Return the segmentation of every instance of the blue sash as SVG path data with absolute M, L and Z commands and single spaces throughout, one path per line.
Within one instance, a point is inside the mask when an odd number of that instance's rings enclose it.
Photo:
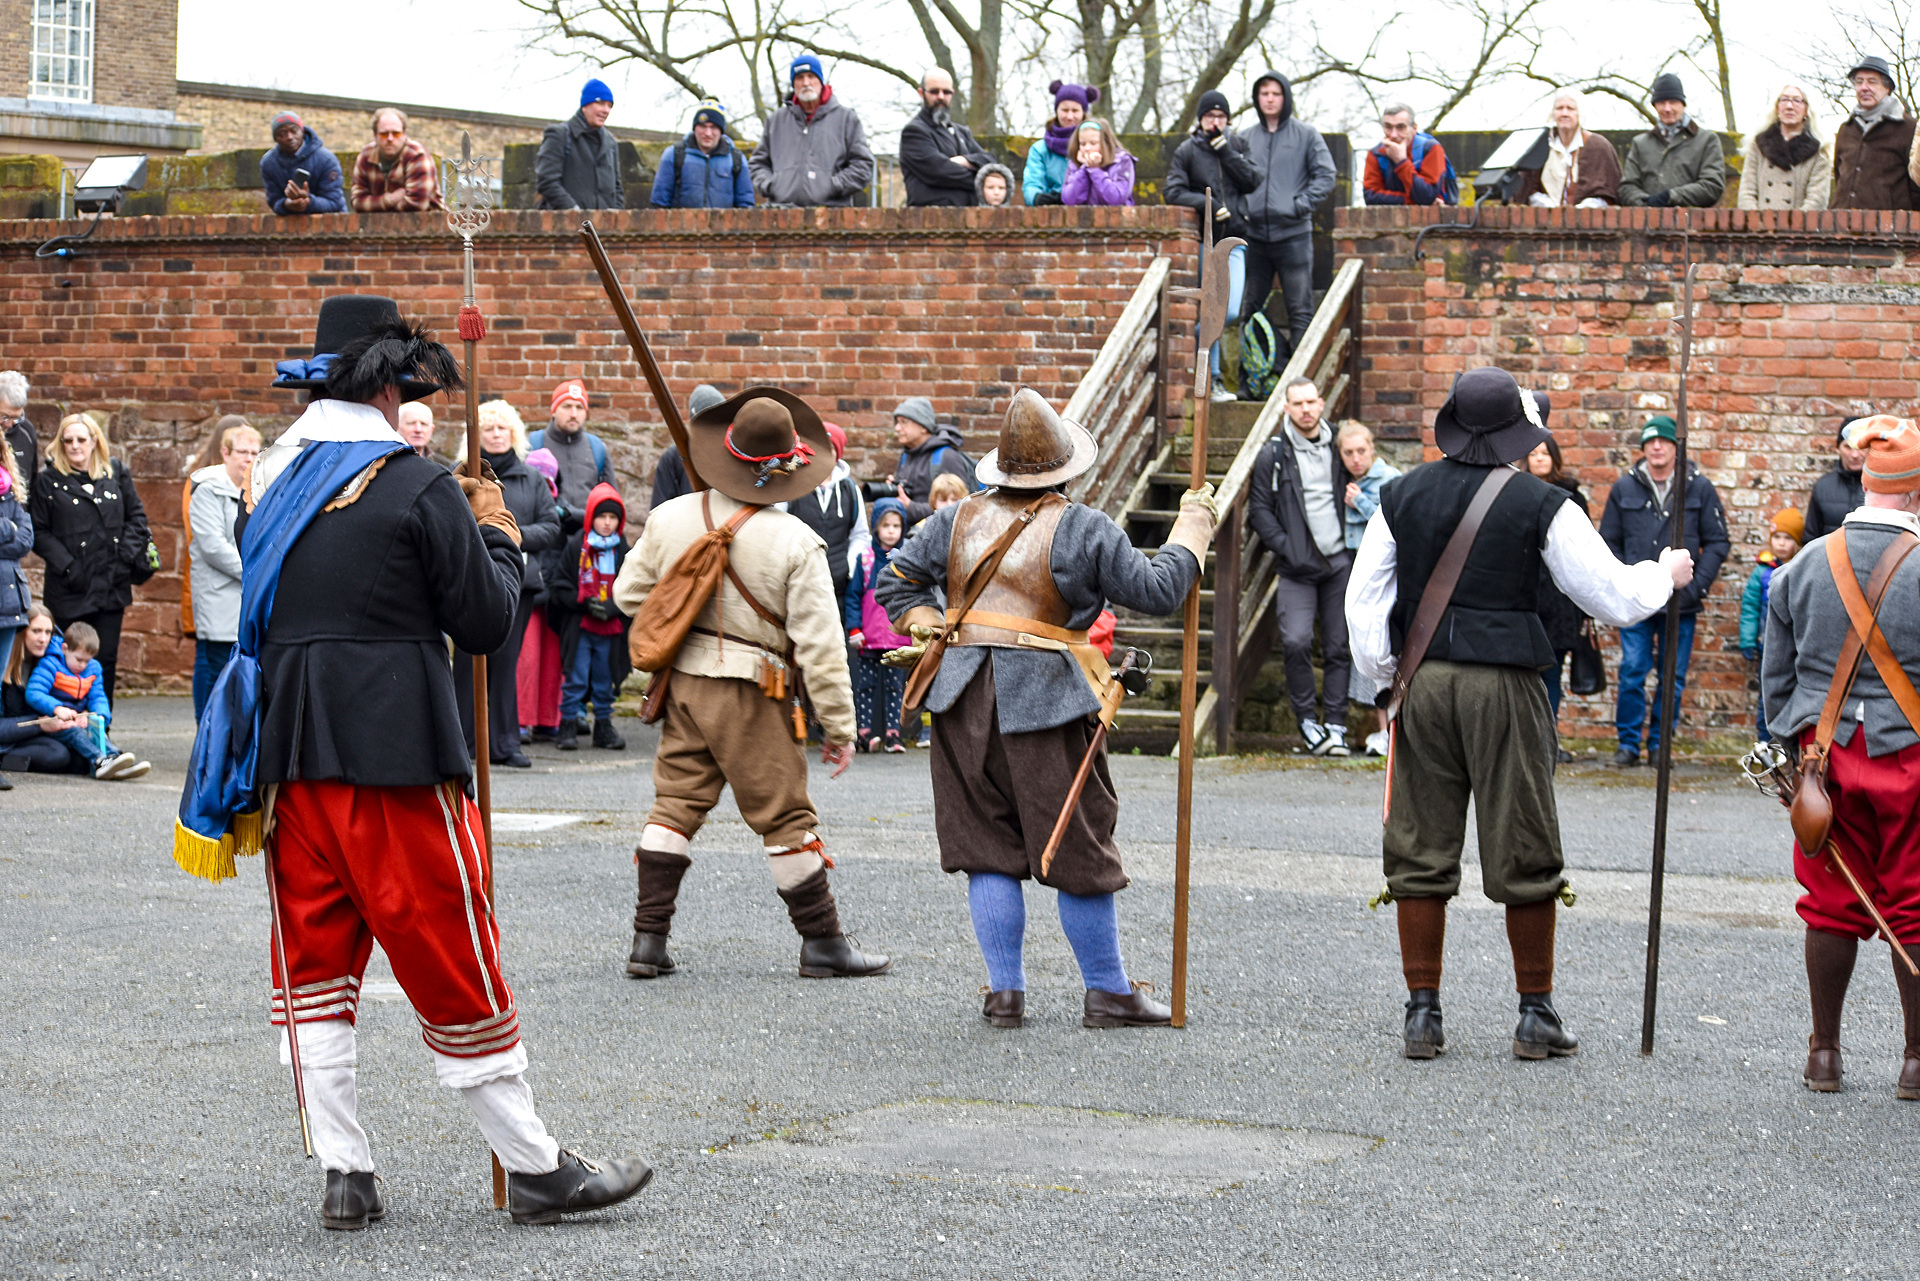
M 409 448 L 402 441 L 373 441 L 308 443 L 268 489 L 247 522 L 241 538 L 242 601 L 237 640 L 228 663 L 217 678 L 198 728 L 175 831 L 174 858 L 185 871 L 215 882 L 235 876 L 234 856 L 260 853 L 264 840 L 263 821 L 256 785 L 260 722 L 260 649 L 267 630 L 285 556 L 312 521 L 356 475 L 384 457 Z

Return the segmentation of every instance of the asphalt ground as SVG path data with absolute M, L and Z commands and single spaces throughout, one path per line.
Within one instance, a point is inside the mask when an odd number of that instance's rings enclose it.
M 360 1020 L 360 1100 L 391 1209 L 385 1222 L 352 1235 L 319 1228 L 322 1171 L 301 1158 L 287 1079 L 265 1018 L 267 917 L 259 859 L 216 888 L 173 867 L 168 834 L 191 741 L 185 699 L 126 699 L 114 735 L 157 767 L 142 784 L 22 776 L 0 800 L 0 951 L 8 992 L 0 1035 L 0 1274 L 9 1277 L 1136 1277 L 1912 1276 L 1920 1267 L 1911 1205 L 1918 1106 L 1895 1102 L 1900 1018 L 1884 945 L 1865 946 L 1845 1029 L 1848 1091 L 1814 1096 L 1798 1081 L 1808 1028 L 1784 812 L 1716 767 L 1684 770 L 1675 795 L 1657 1053 L 1638 1054 L 1653 773 L 1563 769 L 1559 803 L 1578 907 L 1561 915 L 1557 1004 L 1583 1044 L 1577 1058 L 1532 1063 L 1510 1057 L 1515 1002 L 1501 914 L 1477 894 L 1475 868 L 1450 924 L 1444 992 L 1449 1052 L 1427 1064 L 1398 1056 L 1402 993 L 1392 913 L 1364 906 L 1380 883 L 1378 766 L 1246 759 L 1197 763 L 1189 1027 L 1093 1032 L 1078 1027 L 1080 986 L 1047 891 L 1029 887 L 1029 1024 L 995 1031 L 978 1018 L 980 965 L 959 880 L 939 873 L 924 752 L 868 758 L 816 790 L 846 922 L 895 969 L 869 981 L 801 982 L 796 945 L 757 844 L 727 801 L 698 841 L 673 935 L 681 973 L 645 984 L 625 978 L 635 845 L 649 797 L 650 732 L 626 720 L 627 752 L 534 750 L 535 770 L 496 774 L 497 810 L 575 822 L 498 835 L 499 911 L 541 1111 L 559 1140 L 590 1154 L 645 1154 L 659 1176 L 634 1202 L 552 1228 L 515 1228 L 490 1207 L 487 1154 L 458 1094 L 437 1086 L 412 1016 L 377 952 Z M 1168 987 L 1175 765 L 1164 758 L 1116 757 L 1131 888 L 1120 897 L 1124 946 L 1133 975 Z

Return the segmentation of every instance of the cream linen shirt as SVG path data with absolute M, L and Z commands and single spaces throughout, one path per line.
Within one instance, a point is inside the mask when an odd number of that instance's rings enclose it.
M 725 576 L 694 626 L 726 637 L 690 632 L 674 663 L 676 672 L 759 682 L 763 653 L 784 657 L 790 638 L 810 701 L 830 743 L 851 743 L 856 730 L 842 616 L 827 564 L 824 541 L 796 517 L 768 507 L 748 519 L 729 545 L 729 564 L 763 608 L 786 621 L 785 629 L 774 627 L 753 610 Z M 709 498 L 714 528 L 722 525 L 745 505 L 715 490 L 680 496 L 652 510 L 637 545 L 628 553 L 614 587 L 613 600 L 631 618 L 662 576 L 707 529 L 701 503 Z

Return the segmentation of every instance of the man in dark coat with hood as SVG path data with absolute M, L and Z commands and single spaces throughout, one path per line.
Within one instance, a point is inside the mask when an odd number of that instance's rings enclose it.
M 1483 889 L 1505 907 L 1521 1016 L 1512 1041 L 1515 1057 L 1534 1059 L 1575 1054 L 1578 1040 L 1564 1030 L 1552 1003 L 1556 898 L 1566 885 L 1553 781 L 1554 728 L 1539 670 L 1553 662 L 1553 652 L 1536 610 L 1543 569 L 1583 611 L 1607 624 L 1627 626 L 1654 615 L 1692 574 L 1692 557 L 1681 549 L 1629 566 L 1618 561 L 1565 490 L 1512 466 L 1550 438 L 1534 402 L 1504 370 L 1484 366 L 1461 375 L 1433 424 L 1442 458 L 1386 483 L 1353 565 L 1345 602 L 1355 664 L 1361 675 L 1392 691 L 1389 810 L 1382 842 L 1388 901 L 1395 903 L 1408 998 L 1404 1034 L 1405 1057 L 1430 1060 L 1444 1048 L 1439 993 L 1447 901 L 1459 892 L 1468 801 L 1476 808 Z M 1429 632 L 1416 624 L 1452 536 L 1489 485 L 1492 491 L 1451 593 L 1433 603 L 1443 607 Z M 1415 634 L 1430 636 L 1422 652 Z
M 1854 425 L 1866 421 L 1858 417 L 1849 417 L 1842 422 L 1837 437 L 1837 456 L 1832 470 L 1818 479 L 1813 486 L 1805 514 L 1805 524 L 1802 545 L 1839 528 L 1846 515 L 1864 503 L 1862 472 L 1866 458 L 1866 450 L 1853 443 Z
M 1263 174 L 1253 161 L 1246 138 L 1230 131 L 1230 104 L 1218 90 L 1209 90 L 1198 99 L 1195 129 L 1177 147 L 1169 163 L 1164 190 L 1165 203 L 1193 208 L 1202 218 L 1207 217 L 1207 193 L 1211 191 L 1215 242 L 1230 237 L 1249 238 L 1252 230 L 1246 219 L 1250 208 L 1249 195 L 1260 188 Z M 1217 341 L 1210 355 L 1214 399 L 1229 398 L 1220 374 L 1220 350 Z M 1236 246 L 1230 258 L 1230 271 L 1244 285 L 1246 248 Z M 1237 324 L 1245 300 L 1238 294 L 1229 293 L 1228 309 Z
M 930 399 L 916 396 L 903 401 L 894 411 L 893 425 L 902 453 L 894 473 L 887 478 L 906 505 L 908 528 L 932 514 L 931 489 L 934 477 L 944 473 L 959 476 L 971 490 L 975 485 L 974 466 L 962 449 L 963 440 L 956 426 L 937 424 Z
M 969 207 L 978 203 L 974 179 L 977 171 L 992 162 L 991 156 L 982 149 L 966 126 L 951 119 L 954 90 L 952 76 L 937 67 L 924 75 L 919 88 L 924 107 L 900 132 L 899 159 L 909 207 L 940 206 Z
M 1277 275 L 1286 301 L 1290 348 L 1305 332 L 1312 318 L 1312 219 L 1315 208 L 1332 194 L 1336 175 L 1327 145 L 1316 129 L 1295 117 L 1295 101 L 1287 78 L 1269 69 L 1254 82 L 1254 99 L 1258 119 L 1239 134 L 1247 141 L 1251 158 L 1264 179 L 1249 201 L 1246 293 L 1242 316 L 1263 308 Z M 1287 353 L 1276 353 L 1275 367 L 1283 366 Z
M 275 116 L 270 127 L 276 146 L 261 156 L 260 169 L 267 202 L 274 212 L 284 215 L 341 212 L 347 207 L 342 171 L 336 157 L 323 144 L 318 134 L 305 125 L 297 114 L 289 111 Z M 307 177 L 303 180 L 296 171 L 306 169 Z
M 548 209 L 617 209 L 625 207 L 625 194 L 619 171 L 618 140 L 604 127 L 613 107 L 613 93 L 603 81 L 591 78 L 582 89 L 579 109 L 568 121 L 546 126 L 535 162 L 535 181 L 540 207 Z

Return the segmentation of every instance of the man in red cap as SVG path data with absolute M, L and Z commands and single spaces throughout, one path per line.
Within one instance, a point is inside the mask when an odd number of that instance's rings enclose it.
M 1869 585 L 1883 559 L 1902 555 L 1920 540 L 1920 424 L 1881 415 L 1856 424 L 1851 439 L 1866 451 L 1863 506 L 1846 515 L 1840 528 L 1814 541 L 1772 576 L 1769 593 L 1761 680 L 1773 736 L 1806 747 L 1817 742 L 1826 755 L 1832 841 L 1903 945 L 1920 951 L 1920 763 L 1920 700 L 1907 673 L 1920 670 L 1920 555 L 1897 560 L 1875 620 L 1885 648 L 1862 655 L 1849 689 L 1830 699 L 1844 647 L 1857 632 L 1851 613 L 1867 614 Z M 1804 1082 L 1812 1091 L 1835 1092 L 1843 1088 L 1839 1022 L 1860 940 L 1875 937 L 1877 925 L 1827 851 L 1802 849 L 1796 841 L 1793 867 L 1804 892 L 1796 907 L 1803 920 L 1812 1023 Z M 1895 1093 L 1902 1100 L 1920 1100 L 1920 982 L 1895 957 L 1893 967 L 1904 1015 L 1904 1055 Z M 1840 585 L 1850 573 L 1858 590 L 1843 598 Z
M 558 465 L 556 483 L 563 533 L 571 534 L 583 527 L 586 500 L 596 485 L 604 483 L 619 487 L 604 440 L 585 429 L 588 413 L 588 394 L 583 380 L 575 378 L 563 381 L 552 390 L 549 428 L 529 434 L 529 450 L 544 448 L 553 453 Z

